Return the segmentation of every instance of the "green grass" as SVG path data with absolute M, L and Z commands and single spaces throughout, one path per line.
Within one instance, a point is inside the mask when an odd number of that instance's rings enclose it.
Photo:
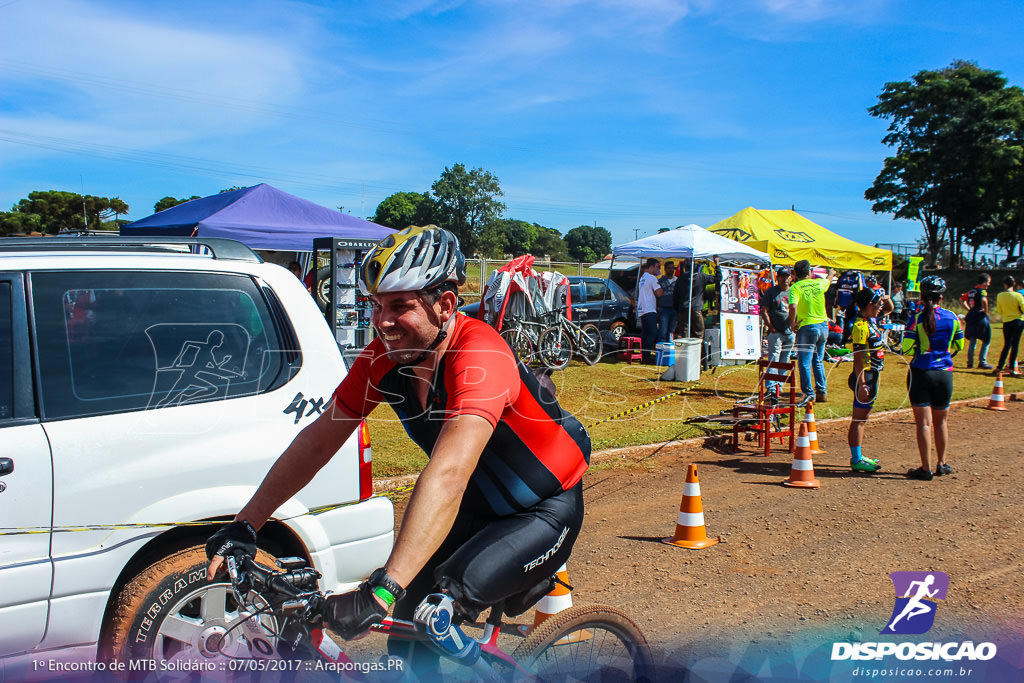
M 560 404 L 578 417 L 590 432 L 595 450 L 663 442 L 725 432 L 727 428 L 694 422 L 695 417 L 713 415 L 732 408 L 733 402 L 756 392 L 756 366 L 727 366 L 703 374 L 699 383 L 686 383 L 659 380 L 660 373 L 655 366 L 632 365 L 610 359 L 592 367 L 576 362 L 553 375 Z M 386 477 L 417 473 L 426 465 L 427 457 L 409 440 L 390 407 L 380 406 L 369 418 L 373 443 L 375 476 Z M 889 410 L 908 407 L 905 381 L 909 358 L 889 353 L 886 358 L 875 410 Z M 852 393 L 846 385 L 852 362 L 826 364 L 830 402 L 815 406 L 815 420 L 844 417 L 851 415 Z M 965 370 L 966 355 L 957 357 L 954 373 L 954 400 L 989 396 L 994 378 L 980 370 Z M 1001 347 L 995 340 L 989 353 L 990 363 Z M 993 340 L 1002 339 L 993 329 Z

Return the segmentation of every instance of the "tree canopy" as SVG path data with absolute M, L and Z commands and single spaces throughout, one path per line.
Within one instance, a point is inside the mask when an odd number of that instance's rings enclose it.
M 375 214 L 370 220 L 375 223 L 400 230 L 411 225 L 425 225 L 435 223 L 437 219 L 437 204 L 428 193 L 404 192 L 398 192 L 384 199 L 377 207 Z
M 201 198 L 194 194 L 192 197 L 179 199 L 170 196 L 166 196 L 157 201 L 154 207 L 154 213 L 156 213 L 192 200 Z
M 579 261 L 594 262 L 601 260 L 604 256 L 611 251 L 612 241 L 610 232 L 602 227 L 582 225 L 569 231 L 565 236 L 569 256 Z
M 982 69 L 972 62 L 956 61 L 946 69 L 918 71 L 911 80 L 887 83 L 869 113 L 890 122 L 883 142 L 894 149 L 894 154 L 883 161 L 883 168 L 865 194 L 874 211 L 921 222 L 930 259 L 933 264 L 943 242 L 950 244 L 950 266 L 957 266 L 963 241 L 977 245 L 990 239 L 1011 247 L 1020 242 L 1024 185 L 1021 168 L 1024 157 L 1024 94 L 1019 87 L 1009 87 L 1000 72 Z
M 0 229 L 3 233 L 36 231 L 48 234 L 56 234 L 62 230 L 103 229 L 104 221 L 112 217 L 116 220 L 118 216 L 129 212 L 129 206 L 118 198 L 107 198 L 54 190 L 33 192 L 13 206 L 11 211 L 0 214 Z
M 507 207 L 497 199 L 503 195 L 498 179 L 491 173 L 478 168 L 467 171 L 463 164 L 454 164 L 451 168 L 446 167 L 438 180 L 432 184 L 431 192 L 437 207 L 438 225 L 452 231 L 459 239 L 463 252 L 469 255 L 476 253 L 479 249 L 484 230 L 500 218 Z

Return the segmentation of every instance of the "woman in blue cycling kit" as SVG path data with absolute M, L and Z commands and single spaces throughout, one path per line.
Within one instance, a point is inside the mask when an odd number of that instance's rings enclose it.
M 937 458 L 934 475 L 952 474 L 952 470 L 945 460 L 948 433 L 947 426 L 948 410 L 952 394 L 952 357 L 964 346 L 964 334 L 957 316 L 939 306 L 946 287 L 944 280 L 936 276 L 928 276 L 919 281 L 923 308 L 911 318 L 904 337 L 903 350 L 905 354 L 913 350 L 914 354 L 907 377 L 908 390 L 917 428 L 917 440 L 921 466 L 908 471 L 907 476 L 914 479 L 931 480 L 933 475 L 930 465 L 930 454 L 933 435 Z

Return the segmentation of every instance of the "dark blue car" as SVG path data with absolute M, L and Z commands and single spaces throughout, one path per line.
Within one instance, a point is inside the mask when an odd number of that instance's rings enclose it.
M 607 331 L 617 341 L 628 330 L 635 330 L 635 315 L 634 304 L 629 294 L 618 285 L 603 278 L 590 276 L 568 276 L 571 292 L 573 320 L 580 324 L 595 323 L 601 331 Z M 465 314 L 475 317 L 479 309 L 479 302 L 474 302 L 460 308 Z

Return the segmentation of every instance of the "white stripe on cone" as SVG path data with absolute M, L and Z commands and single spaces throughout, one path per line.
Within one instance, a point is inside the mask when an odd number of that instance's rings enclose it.
M 797 458 L 792 461 L 792 469 L 795 470 L 808 471 L 813 470 L 813 464 L 811 460 L 802 458 Z
M 701 496 L 700 491 L 699 483 L 695 482 L 685 482 L 684 485 L 684 495 L 690 497 L 697 497 Z
M 704 516 L 702 512 L 696 513 L 678 512 L 677 523 L 678 525 L 686 527 L 698 527 L 705 526 Z
M 561 611 L 572 607 L 572 602 L 571 593 L 567 593 L 563 595 L 547 595 L 539 601 L 536 610 L 540 612 L 551 615 L 555 614 Z

